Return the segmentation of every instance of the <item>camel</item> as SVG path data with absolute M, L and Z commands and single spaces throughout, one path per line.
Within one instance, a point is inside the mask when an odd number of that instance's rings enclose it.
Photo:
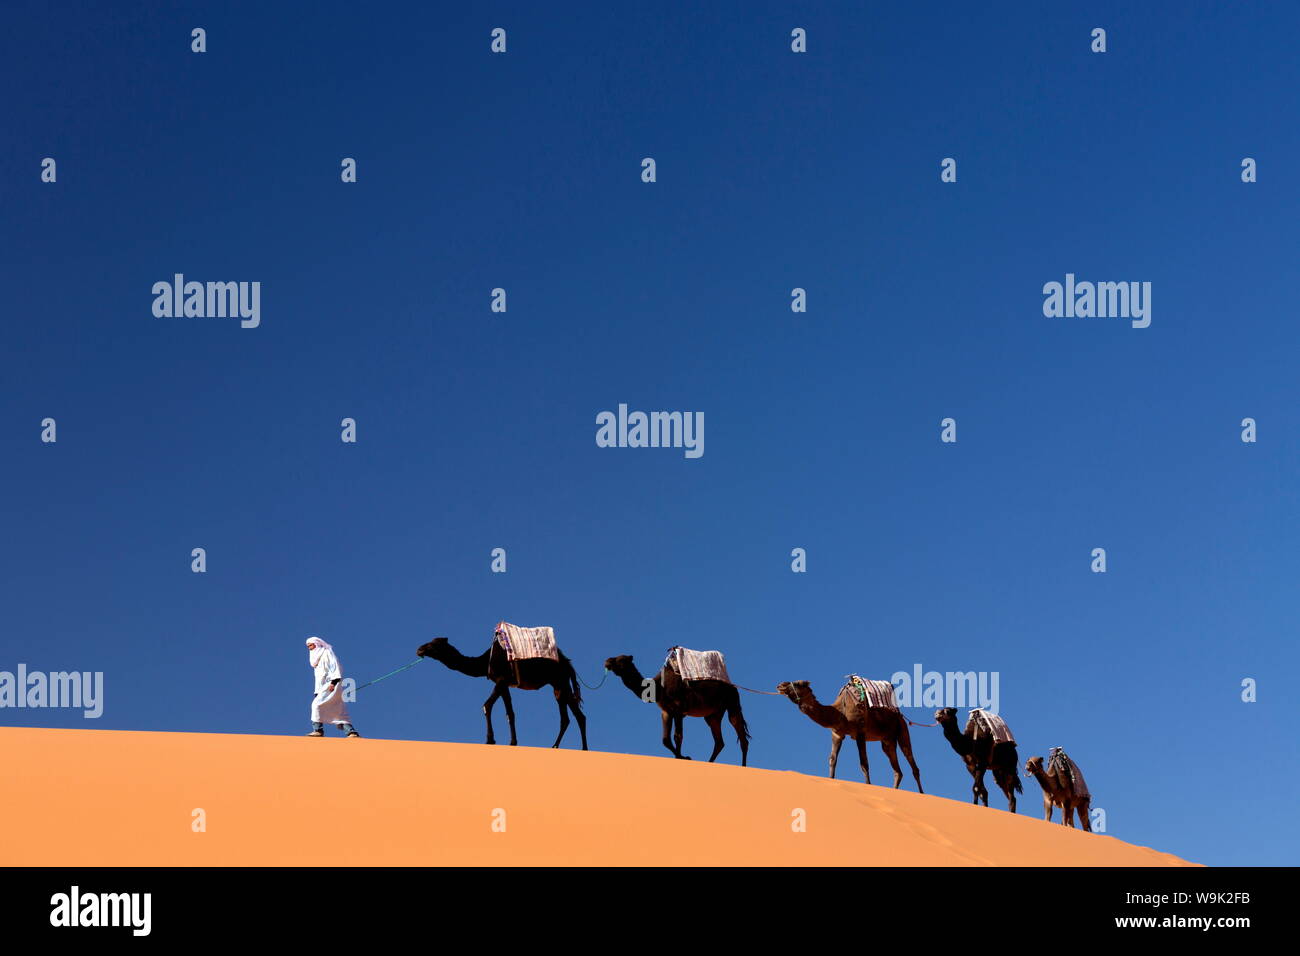
M 936 711 L 935 720 L 940 723 L 944 735 L 956 753 L 961 756 L 974 781 L 973 787 L 974 803 L 988 806 L 988 792 L 984 785 L 984 773 L 991 768 L 996 783 L 1007 798 L 1010 812 L 1016 813 L 1016 792 L 1023 792 L 1018 772 L 1018 756 L 1014 742 L 995 743 L 993 738 L 982 726 L 968 734 L 957 729 L 955 708 L 949 707 Z
M 616 675 L 637 697 L 660 706 L 663 731 L 662 743 L 678 759 L 692 759 L 681 754 L 683 735 L 683 718 L 688 717 L 703 717 L 713 734 L 714 748 L 708 762 L 714 762 L 725 746 L 721 729 L 722 719 L 726 715 L 737 734 L 742 756 L 742 766 L 746 766 L 750 734 L 742 712 L 738 688 L 722 680 L 683 680 L 674 669 L 665 665 L 652 681 L 642 677 L 629 654 L 606 659 L 605 668 Z M 674 736 L 670 742 L 670 730 Z
M 818 702 L 807 681 L 778 683 L 777 691 L 786 696 L 807 716 L 819 725 L 831 729 L 832 743 L 829 761 L 829 776 L 834 779 L 839 750 L 846 737 L 855 739 L 861 767 L 866 783 L 871 784 L 865 743 L 878 740 L 894 771 L 894 789 L 901 787 L 902 773 L 897 757 L 897 750 L 900 745 L 913 773 L 919 792 L 923 792 L 918 767 L 913 757 L 907 720 L 901 712 L 880 707 L 867 707 L 848 686 L 842 688 L 833 705 L 825 705 Z
M 467 657 L 454 648 L 445 637 L 439 637 L 417 648 L 417 657 L 436 659 L 450 669 L 472 677 L 486 677 L 495 687 L 483 705 L 487 726 L 487 745 L 496 744 L 490 715 L 497 698 L 503 699 L 509 726 L 511 747 L 517 745 L 515 718 L 509 688 L 532 690 L 552 685 L 560 716 L 559 734 L 551 748 L 558 748 L 570 723 L 568 709 L 572 711 L 582 739 L 582 750 L 587 750 L 586 719 L 581 708 L 581 693 L 576 673 L 569 659 L 561 653 L 559 662 L 543 657 L 510 662 L 504 648 L 494 639 L 489 650 L 478 657 Z
M 1037 779 L 1043 791 L 1043 803 L 1046 821 L 1051 822 L 1054 805 L 1062 808 L 1062 824 L 1074 828 L 1074 816 L 1076 812 L 1083 831 L 1091 832 L 1090 815 L 1090 795 L 1081 774 L 1076 778 L 1068 766 L 1054 759 L 1045 771 L 1043 757 L 1034 755 L 1026 761 L 1025 770 Z

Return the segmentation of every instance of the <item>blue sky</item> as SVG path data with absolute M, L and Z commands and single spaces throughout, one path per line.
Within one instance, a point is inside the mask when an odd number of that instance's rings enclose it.
M 435 634 L 478 654 L 499 619 L 550 626 L 589 683 L 608 655 L 631 652 L 648 672 L 671 644 L 724 650 L 734 679 L 753 688 L 804 678 L 829 699 L 850 670 L 883 679 L 898 670 L 999 671 L 1002 708 L 1026 757 L 1063 744 L 1083 768 L 1112 835 L 1211 864 L 1296 864 L 1297 753 L 1282 707 L 1295 700 L 1298 443 L 1294 269 L 1298 9 L 1285 3 L 927 5 L 714 3 L 706 11 L 595 5 L 144 6 L 16 3 L 2 17 L 5 142 L 0 154 L 5 377 L 0 399 L 6 546 L 0 553 L 0 669 L 105 671 L 104 729 L 296 734 L 307 731 L 306 635 L 322 634 L 360 681 L 393 669 Z M 480 742 L 487 685 L 427 663 L 362 693 L 352 712 L 365 736 Z M 824 774 L 829 738 L 782 699 L 745 695 L 754 766 Z M 705 412 L 706 453 L 595 447 L 595 415 L 619 405 Z M 151 286 L 180 272 L 195 280 L 262 282 L 262 323 L 153 317 Z M 1041 287 L 1065 277 L 1152 282 L 1152 323 L 1043 317 Z M 612 681 L 586 696 L 593 748 L 660 755 L 658 714 Z M 926 790 L 965 801 L 970 778 L 936 730 L 912 729 Z M 557 722 L 550 694 L 515 693 L 522 743 L 549 745 Z M 0 724 L 87 727 L 73 712 L 4 710 Z M 707 727 L 688 723 L 686 752 L 707 757 Z M 489 30 L 508 30 L 508 54 L 489 54 Z M 1021 812 L 1039 814 L 1038 786 L 1028 779 Z M 875 780 L 890 779 L 879 745 L 869 745 Z M 358 183 L 340 183 L 341 158 L 357 158 Z M 789 52 L 793 27 L 808 30 L 808 54 Z M 1240 702 L 1241 679 L 1259 680 L 1258 703 Z M 43 157 L 58 160 L 58 183 L 39 182 Z M 488 311 L 493 287 L 507 289 L 508 313 Z M 1241 418 L 1258 420 L 1258 443 L 1240 442 Z M 340 442 L 341 418 L 357 419 L 359 442 Z M 208 30 L 208 53 L 189 52 L 194 26 Z M 940 183 L 939 162 L 957 158 L 958 182 Z M 943 417 L 957 419 L 958 443 L 939 442 Z M 1108 29 L 1108 53 L 1089 52 L 1095 26 Z M 1108 573 L 1090 573 L 1092 548 L 1107 549 Z M 793 287 L 808 290 L 808 313 L 790 312 Z M 57 444 L 40 442 L 42 418 L 58 420 Z M 507 549 L 508 573 L 489 572 L 494 547 Z M 193 547 L 207 549 L 208 572 L 190 573 Z M 1258 160 L 1259 182 L 1240 182 L 1245 156 Z M 790 572 L 793 547 L 807 549 L 807 573 Z M 657 159 L 657 183 L 640 182 L 644 156 Z

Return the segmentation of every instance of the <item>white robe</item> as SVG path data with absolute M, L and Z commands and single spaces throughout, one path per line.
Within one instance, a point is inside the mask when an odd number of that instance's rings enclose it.
M 316 723 L 331 723 L 336 724 L 350 723 L 345 701 L 343 677 L 337 658 L 331 649 L 321 649 L 314 666 L 315 686 L 316 691 L 311 704 L 311 722 Z M 338 678 L 340 683 L 331 688 L 330 682 Z

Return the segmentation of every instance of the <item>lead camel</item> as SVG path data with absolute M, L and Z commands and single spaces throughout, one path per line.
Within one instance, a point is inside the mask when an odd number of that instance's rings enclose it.
M 493 683 L 493 691 L 482 706 L 487 725 L 487 744 L 496 744 L 490 715 L 497 698 L 503 699 L 508 721 L 511 746 L 517 745 L 515 718 L 510 695 L 511 686 L 521 690 L 535 690 L 552 685 L 559 710 L 560 728 L 552 748 L 558 748 L 570 723 L 568 712 L 572 711 L 582 739 L 582 750 L 587 750 L 586 719 L 581 708 L 580 688 L 575 670 L 567 657 L 560 653 L 558 661 L 547 658 L 536 658 L 510 661 L 504 648 L 495 639 L 488 651 L 476 657 L 467 657 L 452 646 L 446 637 L 439 637 L 417 648 L 417 657 L 435 659 L 450 669 L 471 677 L 486 678 Z

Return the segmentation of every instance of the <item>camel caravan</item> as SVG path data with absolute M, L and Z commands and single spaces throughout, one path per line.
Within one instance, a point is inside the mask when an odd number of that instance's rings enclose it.
M 911 742 L 909 726 L 938 727 L 971 774 L 973 802 L 987 807 L 989 795 L 984 783 L 988 771 L 1005 796 L 1011 813 L 1017 812 L 1016 794 L 1022 792 L 1015 739 L 1004 717 L 985 709 L 972 709 L 962 730 L 958 730 L 958 710 L 949 706 L 935 712 L 935 724 L 917 724 L 901 713 L 892 683 L 849 674 L 831 705 L 819 702 L 807 680 L 780 682 L 774 692 L 750 691 L 787 697 L 808 719 L 832 732 L 828 776 L 835 778 L 839 751 L 846 737 L 854 741 L 865 782 L 871 784 L 866 744 L 878 741 L 894 773 L 893 788 L 900 788 L 903 777 L 897 754 L 901 749 L 920 793 L 924 793 Z M 488 744 L 495 744 L 491 713 L 498 698 L 504 703 L 512 746 L 518 743 L 510 690 L 553 689 L 561 724 L 552 748 L 559 748 L 573 715 L 581 737 L 581 750 L 588 750 L 580 681 L 570 660 L 558 648 L 552 627 L 521 627 L 502 621 L 497 625 L 491 646 L 478 657 L 465 656 L 441 636 L 417 648 L 417 657 L 437 660 L 453 671 L 488 680 L 494 687 L 483 705 Z M 712 763 L 725 748 L 722 725 L 726 718 L 736 734 L 744 767 L 751 737 L 741 706 L 740 687 L 729 678 L 723 653 L 673 646 L 654 676 L 644 677 L 629 654 L 606 658 L 603 667 L 642 701 L 656 704 L 660 709 L 663 746 L 677 759 L 692 759 L 682 753 L 685 717 L 703 717 L 713 736 Z M 1045 819 L 1050 822 L 1056 807 L 1062 810 L 1061 824 L 1073 828 L 1076 815 L 1083 830 L 1090 832 L 1090 795 L 1081 770 L 1061 747 L 1051 748 L 1046 765 L 1041 755 L 1028 758 L 1023 773 L 1036 779 L 1042 788 Z

